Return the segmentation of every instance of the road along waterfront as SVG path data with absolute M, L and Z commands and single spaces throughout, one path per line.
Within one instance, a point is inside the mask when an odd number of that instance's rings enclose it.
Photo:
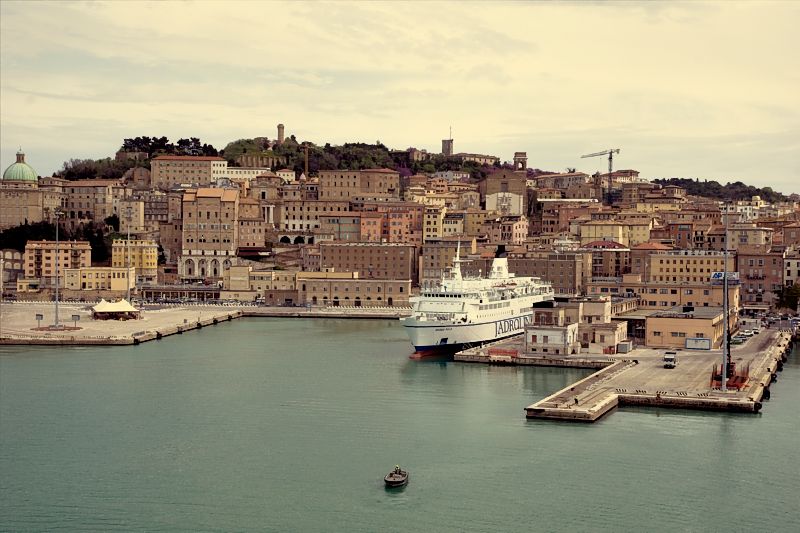
M 732 530 L 795 531 L 800 477 L 793 455 L 799 436 L 796 407 L 800 401 L 800 367 L 796 354 L 789 358 L 761 414 L 747 416 L 631 406 L 590 426 L 523 419 L 519 410 L 588 375 L 592 370 L 474 365 L 407 359 L 412 350 L 397 320 L 370 320 L 245 318 L 135 347 L 1 346 L 0 355 L 0 530 L 21 532 L 63 529 L 82 531 L 682 531 L 712 530 L 721 518 Z M 403 492 L 385 492 L 382 476 L 397 463 L 410 470 L 412 481 Z

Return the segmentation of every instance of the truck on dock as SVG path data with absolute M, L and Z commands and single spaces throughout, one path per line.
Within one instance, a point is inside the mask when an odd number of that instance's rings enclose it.
M 677 353 L 674 351 L 667 351 L 664 355 L 663 360 L 663 364 L 664 368 L 668 368 L 671 369 L 676 367 L 677 363 Z

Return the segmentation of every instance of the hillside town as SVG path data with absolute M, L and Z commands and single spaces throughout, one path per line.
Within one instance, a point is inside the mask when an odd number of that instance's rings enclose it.
M 757 196 L 728 201 L 688 194 L 685 188 L 651 182 L 631 168 L 591 174 L 571 169 L 557 173 L 529 169 L 527 152 L 514 152 L 513 160 L 503 164 L 499 156 L 456 152 L 453 139 L 443 139 L 440 157 L 462 170 L 411 171 L 435 155 L 419 149 L 391 150 L 393 168 L 309 170 L 308 149 L 298 168 L 287 168 L 279 147 L 288 141 L 281 123 L 275 140 L 229 159 L 213 155 L 149 153 L 127 145 L 114 155 L 117 162 L 135 162 L 120 179 L 67 179 L 62 176 L 38 176 L 23 150 L 3 174 L 0 189 L 0 232 L 46 224 L 61 229 L 61 239 L 29 239 L 17 249 L 2 242 L 3 300 L 51 301 L 58 289 L 61 299 L 88 302 L 123 299 L 164 303 L 246 303 L 251 305 L 312 308 L 409 308 L 409 298 L 439 281 L 459 252 L 465 277 L 487 274 L 499 249 L 508 257 L 508 271 L 551 283 L 558 310 L 538 313 L 539 326 L 578 324 L 572 343 L 611 354 L 626 340 L 650 347 L 683 347 L 688 339 L 710 339 L 710 349 L 722 346 L 724 293 L 719 274 L 728 271 L 729 331 L 738 329 L 739 317 L 760 317 L 796 309 L 800 282 L 800 208 L 797 195 L 775 203 Z M 100 235 L 93 242 L 75 235 Z M 97 254 L 105 239 L 110 249 Z M 547 352 L 547 341 L 534 347 Z

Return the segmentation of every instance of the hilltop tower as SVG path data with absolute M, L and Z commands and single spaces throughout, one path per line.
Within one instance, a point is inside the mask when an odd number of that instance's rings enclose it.
M 279 145 L 283 144 L 285 138 L 284 129 L 284 124 L 280 123 L 277 126 L 277 142 Z
M 527 169 L 527 152 L 515 152 L 513 160 L 514 166 L 514 170 L 518 171 L 522 170 L 523 171 Z
M 442 139 L 442 155 L 447 156 L 452 156 L 453 152 L 454 142 L 452 138 L 450 139 Z

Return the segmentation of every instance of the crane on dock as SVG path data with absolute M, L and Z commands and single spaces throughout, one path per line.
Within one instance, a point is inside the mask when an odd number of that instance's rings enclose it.
M 592 153 L 581 156 L 581 158 L 585 158 L 601 156 L 608 155 L 608 203 L 610 207 L 612 200 L 611 192 L 612 190 L 612 180 L 613 158 L 614 153 L 620 154 L 620 149 L 610 149 L 600 152 Z

